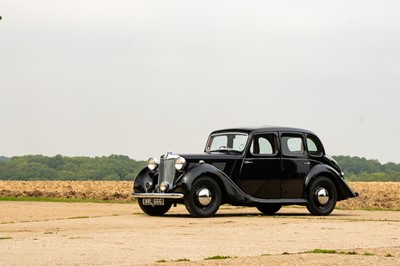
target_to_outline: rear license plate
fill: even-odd
[[[142,201],[143,205],[159,206],[163,206],[164,204],[164,199],[162,198],[144,198]]]

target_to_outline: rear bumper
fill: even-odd
[[[184,198],[184,194],[180,193],[132,193],[132,197],[135,198],[156,198],[173,199],[179,199]]]

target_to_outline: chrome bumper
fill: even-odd
[[[180,193],[132,193],[132,197],[135,198],[157,198],[174,199],[180,199],[184,197],[184,194]]]

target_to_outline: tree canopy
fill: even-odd
[[[27,156],[13,157],[8,160],[0,162],[0,179],[5,180],[133,180],[139,171],[148,164],[144,161],[135,161],[126,156],[120,155],[115,155],[91,158],[87,157],[65,157],[61,155],[57,155],[53,157],[49,157],[40,155],[25,155]]]
[[[41,155],[27,155],[23,156],[8,158],[0,155],[0,180],[133,180],[136,176],[148,163],[144,161],[137,161],[123,155],[114,155],[90,158],[91,157],[67,157],[60,155],[49,157]],[[335,160],[339,163],[345,175],[346,180],[353,181],[395,181],[400,182],[400,164],[391,163],[382,164],[377,160],[373,160],[360,157],[342,156],[333,156]]]
[[[400,164],[396,164],[391,162],[385,164],[381,164],[378,160],[372,159],[368,159],[361,157],[353,156],[355,157],[347,156],[332,156],[338,162],[342,169],[345,174],[346,179],[350,181],[362,181],[366,182],[371,181],[393,181],[400,182]]]

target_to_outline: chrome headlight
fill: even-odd
[[[154,170],[158,167],[159,163],[157,159],[152,157],[148,159],[148,167],[150,170]]]
[[[186,163],[186,160],[182,157],[177,157],[175,160],[175,166],[176,170],[181,171],[184,167]]]

